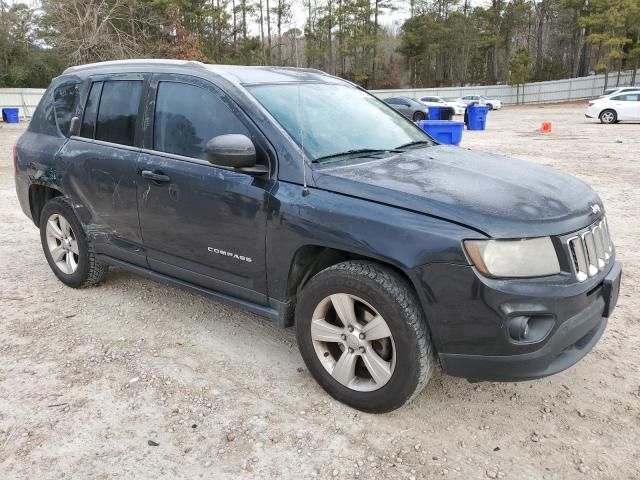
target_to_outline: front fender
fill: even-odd
[[[285,302],[287,297],[288,277],[292,260],[299,249],[306,246],[316,246],[337,249],[390,264],[406,273],[413,282],[412,269],[418,266],[436,262],[465,265],[469,264],[462,248],[461,240],[472,236],[477,237],[477,232],[444,220],[358,198],[311,188],[308,195],[304,196],[302,186],[281,182],[275,187],[270,200],[267,227],[267,273],[269,297]]]

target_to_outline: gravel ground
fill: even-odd
[[[619,258],[624,262],[625,276],[618,307],[602,340],[591,354],[569,371],[536,382],[474,384],[437,374],[416,401],[391,415],[365,415],[333,401],[311,379],[298,352],[293,330],[279,331],[270,322],[236,308],[180,291],[114,268],[101,287],[78,291],[65,287],[52,275],[42,253],[37,230],[20,211],[13,186],[11,147],[25,125],[0,127],[0,402],[0,479],[92,478],[170,478],[461,478],[561,479],[568,478],[638,479],[640,450],[640,327],[637,313],[640,295],[640,124],[602,126],[583,117],[583,104],[540,107],[511,107],[490,114],[487,132],[465,132],[463,146],[517,156],[553,166],[582,178],[596,188],[605,203]],[[535,131],[543,120],[553,121],[553,133],[542,135]]]

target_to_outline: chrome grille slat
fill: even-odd
[[[588,278],[594,276],[606,266],[611,258],[613,252],[613,248],[606,219],[605,217],[589,227],[566,240],[567,246],[571,256],[571,264],[573,272],[580,283]]]

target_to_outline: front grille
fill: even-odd
[[[567,243],[571,257],[572,268],[577,280],[581,282],[589,278],[594,276],[606,266],[612,257],[613,251],[613,244],[610,238],[607,222],[605,216],[603,218],[591,226],[568,239]]]

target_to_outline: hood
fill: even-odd
[[[583,228],[596,220],[590,206],[597,203],[605,211],[596,193],[584,182],[548,167],[508,157],[454,147],[440,145],[403,152],[379,159],[361,158],[317,167],[314,173],[317,187],[331,191],[398,207],[449,220],[472,228],[494,238],[517,238],[564,234]]]

